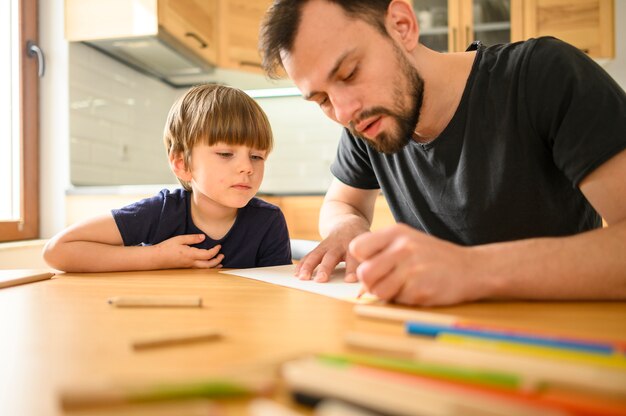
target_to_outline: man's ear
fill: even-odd
[[[168,157],[171,170],[174,173],[176,177],[184,181],[189,181],[192,179],[191,170],[186,167],[183,154],[179,153],[170,152]]]
[[[392,0],[388,6],[386,20],[386,28],[391,37],[400,43],[409,52],[413,51],[417,45],[419,38],[419,28],[413,8],[406,0]]]

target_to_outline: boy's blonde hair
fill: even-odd
[[[273,138],[271,128],[267,117],[259,105],[249,96],[239,89],[227,86],[215,84],[205,84],[193,87],[175,102],[168,115],[164,131],[164,142],[168,155],[177,155],[182,154],[185,166],[188,170],[191,165],[191,151],[196,144],[203,144],[214,145],[221,142],[231,145],[244,145],[254,149],[270,152],[273,146]],[[189,183],[179,178],[179,182],[186,190],[191,191]]]

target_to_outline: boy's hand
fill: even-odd
[[[159,267],[164,269],[177,268],[221,268],[224,255],[218,252],[222,247],[218,244],[210,249],[203,249],[192,247],[189,245],[201,243],[206,237],[202,234],[190,234],[172,237],[154,246],[156,250],[155,260]]]

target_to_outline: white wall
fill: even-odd
[[[162,139],[165,122],[170,106],[182,92],[154,79],[144,75],[82,43],[72,43],[69,47],[69,83],[70,181],[74,186],[88,185],[167,184],[177,182],[167,163],[166,153]]]
[[[46,74],[40,81],[40,236],[47,239],[65,226],[65,191],[69,185],[69,118],[68,45],[64,38],[64,0],[39,1],[39,39],[46,58]]]

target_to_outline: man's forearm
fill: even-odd
[[[474,270],[477,281],[484,284],[486,298],[562,299],[626,299],[626,221],[608,227],[568,237],[531,239],[473,247],[476,262]]]
[[[320,211],[319,228],[320,235],[325,239],[331,232],[336,231],[341,228],[352,229],[356,230],[360,233],[369,231],[371,224],[371,218],[367,218],[366,215],[350,205],[339,201],[325,201]]]

